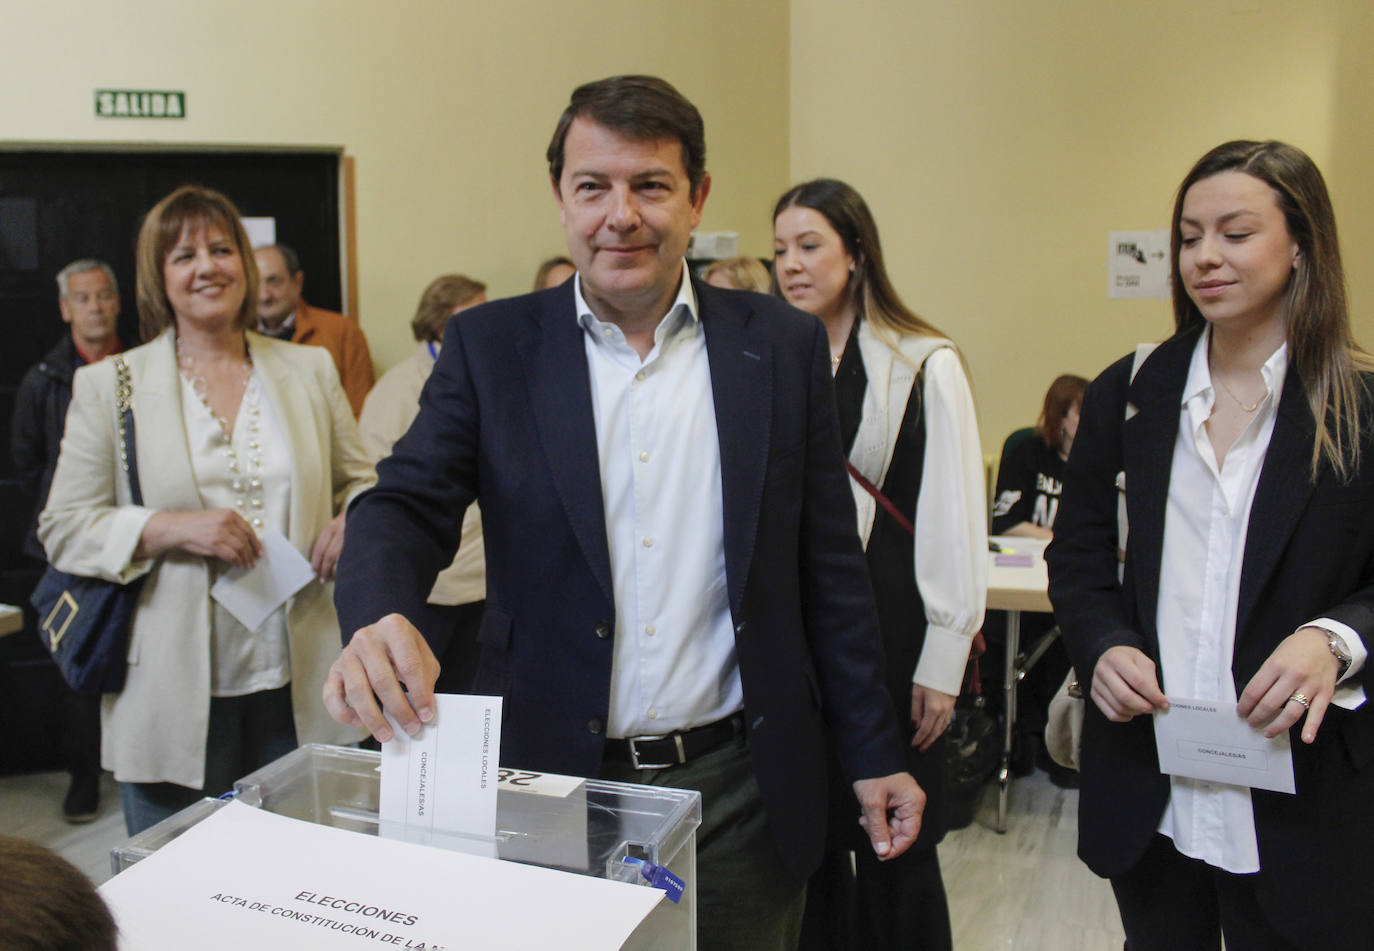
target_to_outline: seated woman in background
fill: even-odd
[[[144,344],[126,353],[143,505],[132,505],[115,413],[116,363],[111,358],[77,370],[66,431],[38,533],[53,565],[70,573],[124,582],[147,575],[130,626],[127,679],[123,691],[102,696],[102,765],[119,780],[128,832],[134,834],[206,795],[219,796],[244,775],[306,742],[352,743],[361,733],[332,721],[320,702],[320,691],[340,640],[331,584],[343,537],[345,504],[374,481],[330,353],[252,333],[258,277],[255,260],[235,206],[219,192],[188,185],[173,192],[148,212],[137,241],[137,301]],[[209,594],[216,580],[262,560],[268,534],[283,536],[315,573],[313,579],[251,629]],[[289,568],[271,555],[269,569]]]
[[[562,256],[556,256],[543,261],[537,271],[534,281],[532,290],[536,292],[558,286],[572,277],[576,270],[575,266],[569,258]]]
[[[863,198],[844,182],[822,179],[795,186],[780,198],[774,212],[775,288],[789,303],[820,318],[829,335],[842,444],[851,463],[851,482],[886,654],[885,679],[908,745],[908,767],[928,797],[918,840],[899,859],[881,862],[871,853],[858,822],[858,804],[832,762],[832,819],[826,858],[809,883],[801,947],[919,948],[935,951],[952,946],[951,926],[936,847],[947,829],[948,764],[945,737],[962,683],[972,640],[982,622],[987,580],[986,490],[976,416],[963,362],[953,344],[900,300],[886,272],[876,224]]]
[[[1065,374],[1055,379],[1046,393],[1034,437],[1025,440],[1015,448],[999,468],[991,528],[991,534],[1050,539],[1052,531],[1062,489],[1063,470],[1076,433],[1083,392],[1088,382],[1084,377]]]
[[[702,273],[702,278],[710,285],[726,289],[746,290],[762,293],[770,293],[770,276],[768,270],[759,260],[747,256],[715,260]]]
[[[1176,332],[1141,360],[1126,355],[1096,378],[1087,391],[1048,559],[1051,602],[1085,692],[1078,854],[1095,873],[1111,879],[1129,948],[1142,949],[1250,949],[1370,948],[1374,920],[1374,708],[1366,700],[1363,670],[1374,629],[1374,360],[1353,341],[1335,219],[1323,177],[1307,154],[1280,142],[1232,141],[1205,154],[1182,179],[1172,213],[1171,281]],[[1246,765],[1267,759],[1294,784],[1288,793],[1202,777],[1194,764],[1212,752],[1205,741],[1170,774],[1163,773],[1155,729],[1173,699],[1250,732],[1227,748],[1249,747]],[[1264,738],[1280,738],[1283,755],[1275,762]]]
[[[390,454],[394,443],[406,432],[418,413],[420,394],[431,373],[440,350],[444,329],[453,315],[486,301],[486,285],[458,273],[436,278],[425,288],[410,326],[419,346],[413,354],[383,375],[368,394],[358,421],[365,452],[374,465]],[[417,625],[428,636],[442,665],[437,692],[460,692],[466,689],[476,656],[475,640],[485,603],[485,566],[479,506],[471,505],[465,514],[459,548],[451,565],[438,575],[428,598],[430,617]]]

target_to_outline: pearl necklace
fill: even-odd
[[[235,494],[235,506],[257,531],[263,530],[263,461],[260,434],[260,402],[258,390],[251,385],[253,367],[250,353],[245,346],[245,359],[242,382],[243,386],[243,402],[240,408],[246,408],[245,426],[248,450],[248,462],[245,466],[232,444],[232,430],[226,418],[216,414],[208,399],[208,385],[203,375],[196,372],[194,359],[183,351],[180,338],[175,342],[179,371],[219,427],[221,440],[226,454],[226,462],[231,488]]]

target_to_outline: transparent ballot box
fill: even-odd
[[[499,859],[649,886],[637,865],[623,861],[626,857],[664,866],[685,882],[680,903],[662,900],[622,947],[634,951],[693,951],[696,946],[695,833],[701,821],[701,797],[694,791],[593,780],[573,780],[502,768],[498,782],[497,832],[493,841],[444,833],[406,834],[407,841],[468,852],[494,850]],[[380,752],[310,743],[236,782],[235,789],[238,801],[279,815],[366,834],[379,834]],[[128,840],[110,852],[115,875],[144,858],[223,806],[224,800],[203,799]]]

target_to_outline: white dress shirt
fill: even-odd
[[[1184,390],[1170,476],[1163,539],[1157,613],[1162,687],[1169,696],[1237,703],[1238,697],[1231,670],[1242,567],[1251,508],[1274,425],[1288,365],[1287,344],[1281,345],[1260,368],[1268,393],[1219,466],[1205,425],[1217,400],[1208,365],[1209,330],[1201,335],[1193,354]],[[1249,788],[1170,776],[1171,794],[1159,827],[1181,853],[1233,873],[1254,873],[1260,868]],[[1361,641],[1346,625],[1324,618],[1312,623],[1341,634],[1362,667],[1364,650]],[[1337,701],[1352,706],[1357,702],[1347,687]],[[1346,677],[1360,668],[1353,664]]]
[[[575,303],[589,369],[616,613],[608,735],[616,738],[669,732],[714,722],[743,708],[743,698],[728,600],[724,555],[722,486],[718,434],[703,330],[685,265],[677,297],[654,333],[654,347],[642,361],[617,325],[596,319],[582,295],[580,274],[574,281]]]
[[[239,696],[283,686],[290,682],[290,664],[285,605],[272,612],[257,631],[249,631],[213,597],[209,605],[211,628],[211,695],[218,697]],[[287,533],[289,521],[290,489],[293,467],[290,447],[254,369],[244,393],[233,427],[232,446],[245,472],[250,455],[249,422],[256,413],[262,460],[262,528]],[[206,509],[235,509],[251,520],[252,513],[238,508],[237,503],[243,496],[233,488],[222,427],[185,377],[181,377],[182,406],[192,468],[201,500]],[[224,562],[210,561],[222,573]]]

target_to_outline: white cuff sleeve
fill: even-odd
[[[914,682],[952,695],[959,693],[973,635],[982,627],[988,583],[986,492],[982,456],[972,396],[956,351],[947,348],[936,351],[926,360],[923,389],[926,442],[915,524],[915,580],[925,607],[927,629],[923,650],[913,677]]]

